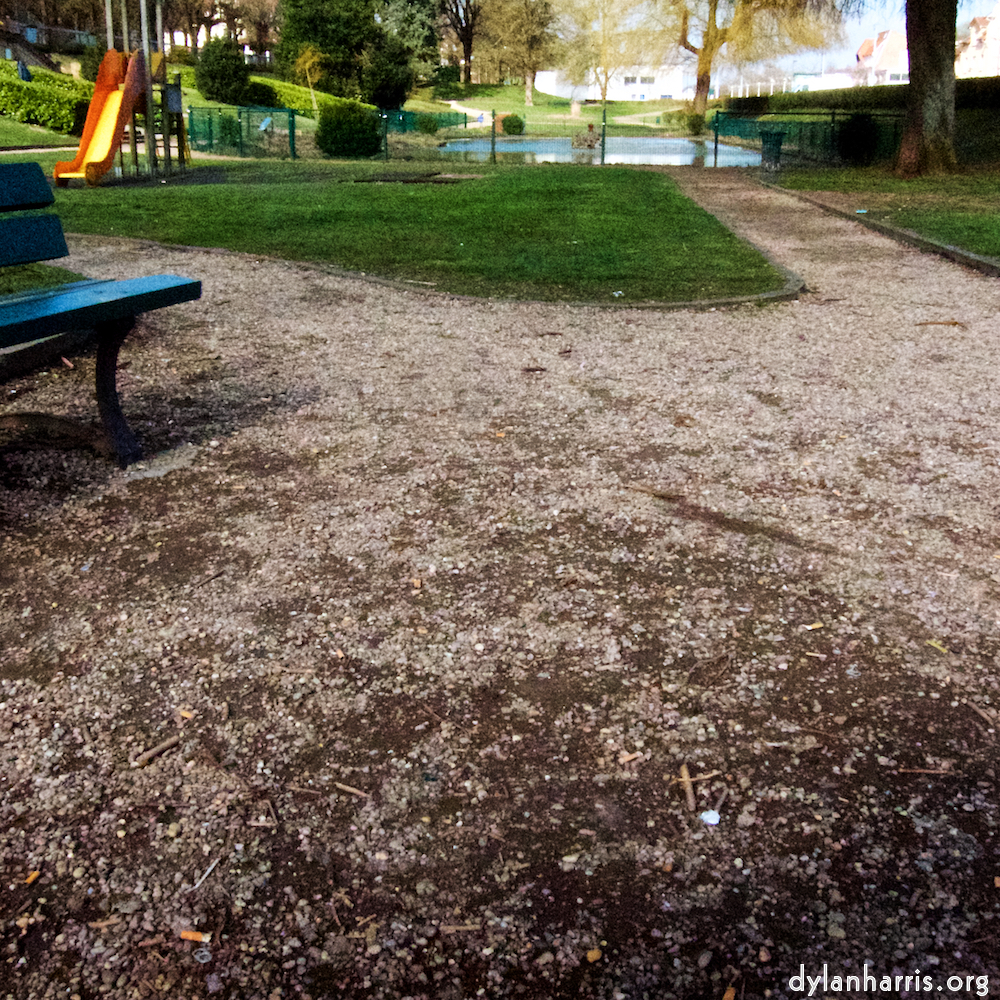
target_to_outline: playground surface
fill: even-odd
[[[123,350],[118,388],[151,458],[123,473],[83,450],[7,445],[0,456],[3,789],[0,996],[455,998],[800,997],[797,975],[828,977],[812,995],[851,993],[842,977],[873,974],[885,996],[916,975],[924,992],[981,997],[997,985],[999,575],[996,280],[885,238],[733,171],[672,171],[686,192],[807,282],[799,301],[718,310],[663,312],[463,299],[392,287],[283,260],[95,237],[71,237],[70,269],[108,279],[167,271],[202,279],[203,300],[149,316]],[[5,417],[36,411],[91,417],[92,359],[5,383]]]

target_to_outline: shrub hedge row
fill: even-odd
[[[19,80],[14,62],[2,61],[0,65],[0,114],[20,122],[42,126],[56,131],[74,135],[81,134],[93,88],[71,77],[42,70],[32,69],[33,81],[28,83]]]
[[[836,90],[776,94],[769,96],[741,98],[731,98],[726,105],[727,109],[736,113],[756,116],[798,110],[825,110],[901,112],[906,108],[908,88],[906,84],[848,88]],[[962,79],[956,80],[956,110],[989,109],[1000,109],[1000,77]]]

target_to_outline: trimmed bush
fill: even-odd
[[[245,62],[242,52],[235,43],[222,39],[212,39],[203,47],[195,71],[195,84],[202,97],[208,100],[237,105],[244,103],[244,96],[250,80],[250,71]]]
[[[705,131],[706,122],[704,114],[692,113],[687,116],[686,123],[688,133],[692,136],[701,136]]]
[[[852,114],[846,121],[837,123],[836,140],[839,156],[845,163],[855,166],[868,166],[875,160],[879,142],[879,130],[874,118],[869,114]]]
[[[380,152],[382,144],[381,120],[378,113],[357,101],[341,101],[335,104],[321,107],[316,135],[316,145],[327,157],[353,158],[366,158],[375,156]]]
[[[243,104],[268,108],[277,108],[281,106],[276,88],[270,84],[259,80],[250,80],[243,93]]]
[[[220,144],[232,146],[239,146],[241,138],[241,125],[238,119],[227,114],[223,114],[218,117],[219,140]]]
[[[515,114],[508,114],[502,120],[502,130],[505,135],[520,135],[524,134],[525,126],[524,120]]]
[[[39,125],[56,131],[74,135],[82,134],[92,88],[67,76],[40,70],[33,70],[34,81],[26,84],[19,79],[13,63],[0,63],[0,114],[22,123]]]
[[[420,134],[435,135],[439,128],[439,124],[435,115],[427,113],[420,113],[416,119],[416,129]]]

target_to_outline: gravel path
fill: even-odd
[[[829,977],[811,995],[860,994],[844,976],[877,975],[868,995],[896,996],[910,975],[923,991],[983,997],[999,984],[997,819],[998,599],[997,283],[759,186],[743,173],[673,171],[687,192],[808,282],[801,301],[704,312],[658,312],[464,300],[393,288],[282,261],[78,237],[67,266],[101,278],[171,271],[203,279],[203,301],[150,315],[122,353],[121,393],[152,458],[123,474],[85,451],[8,445],[1,453],[0,764],[0,997],[57,997],[618,998],[807,996],[795,974]],[[7,414],[37,410],[91,417],[92,358],[4,385]]]

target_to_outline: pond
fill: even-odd
[[[710,166],[714,166],[714,143],[713,139],[699,140],[675,138],[607,137],[605,151],[605,164],[684,165]],[[497,161],[508,163],[543,163],[547,162],[600,163],[600,149],[573,149],[570,138],[503,137],[496,140]],[[439,151],[444,158],[472,162],[484,162],[490,157],[490,141],[489,137],[448,141]],[[718,167],[760,166],[759,152],[719,143]]]

